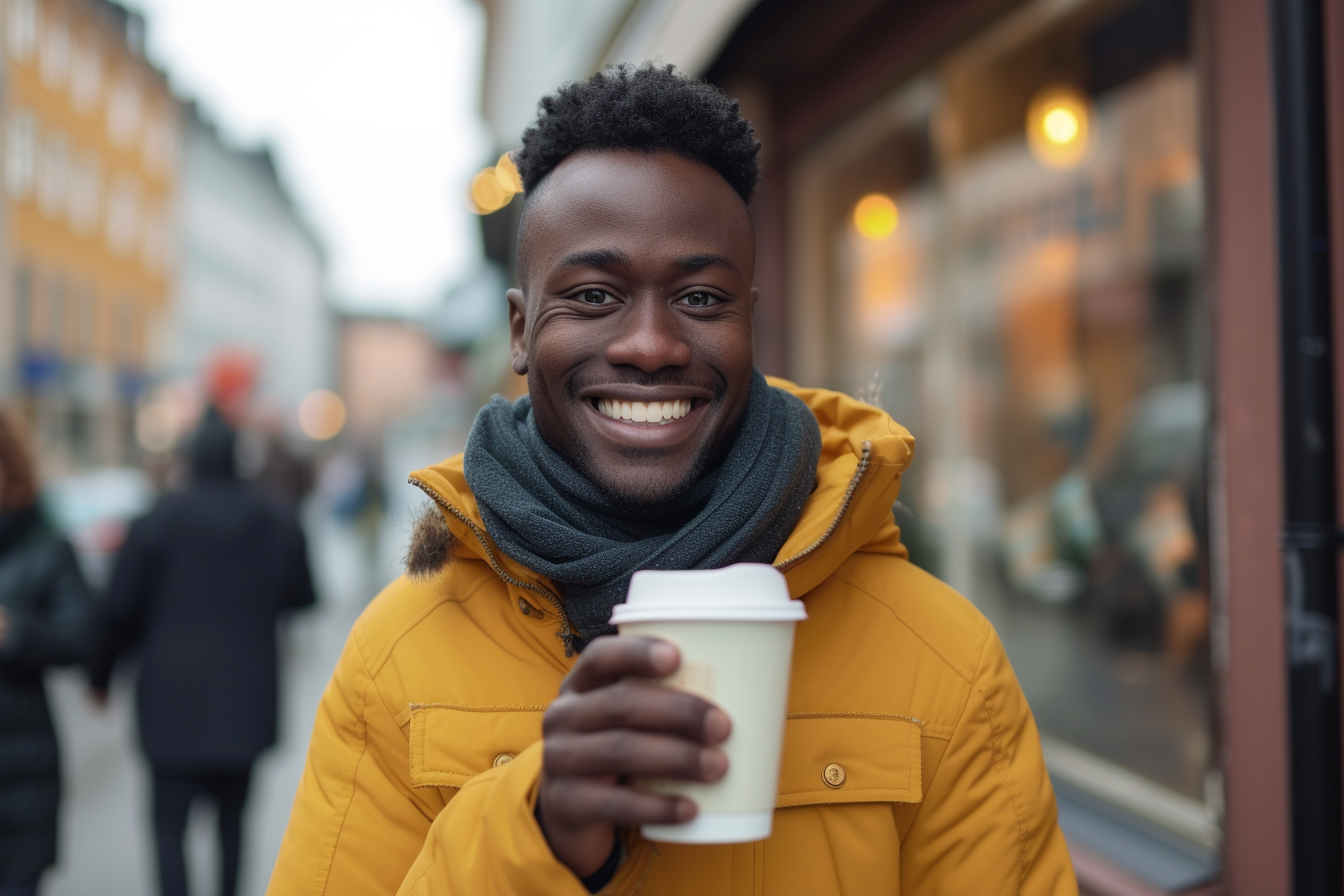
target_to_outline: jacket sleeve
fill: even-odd
[[[990,631],[961,716],[901,848],[901,893],[905,896],[952,896],[965,893],[1034,896],[1077,896],[1077,886],[1064,837],[1058,825],[1056,801],[1044,762],[1038,730],[999,639]]]
[[[154,578],[153,514],[133,522],[115,561],[109,585],[96,611],[97,647],[86,667],[90,685],[98,689],[106,689],[118,656],[138,639]]]
[[[290,610],[302,609],[312,606],[316,601],[309,560],[307,540],[303,531],[296,520],[294,524],[292,539],[294,544],[289,580],[283,608]]]
[[[467,782],[435,820],[423,848],[402,885],[398,896],[463,896],[488,893],[544,893],[556,896],[587,896],[589,891],[570,869],[554,857],[536,819],[534,809],[541,767],[542,745],[540,741],[520,753],[512,762],[485,772]],[[634,893],[645,876],[652,853],[651,844],[633,835],[626,842],[626,858],[600,893],[613,896]]]
[[[62,540],[52,544],[46,570],[43,599],[31,611],[14,617],[14,634],[0,651],[0,656],[7,665],[40,668],[50,665],[63,665],[86,660],[93,646],[92,602],[77,560],[69,544]]]
[[[304,770],[268,890],[270,896],[394,894],[420,850],[432,819],[444,804],[437,788],[413,789],[409,777],[409,742],[395,715],[380,696],[360,624],[356,623],[318,708]]]

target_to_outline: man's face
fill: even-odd
[[[754,240],[748,212],[739,196],[712,167],[666,152],[584,151],[559,164],[529,200],[519,241],[521,291],[509,291],[513,368],[527,376],[537,427],[546,441],[616,499],[638,505],[666,499],[693,482],[726,452],[745,409],[751,379]]]

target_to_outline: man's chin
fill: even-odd
[[[648,468],[636,468],[611,476],[611,471],[584,470],[586,474],[612,502],[616,506],[625,511],[654,511],[680,496],[692,486],[698,477],[695,470],[686,470],[678,474],[659,469],[658,475],[648,476]]]

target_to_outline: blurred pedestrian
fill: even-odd
[[[57,850],[57,813],[60,796],[58,747],[44,688],[43,673],[48,666],[84,661],[90,646],[90,598],[72,548],[47,524],[38,508],[36,478],[31,458],[12,421],[0,410],[0,896],[32,896],[45,869],[55,863]]]
[[[287,611],[314,603],[304,537],[294,512],[239,480],[234,466],[236,434],[212,408],[192,440],[191,453],[192,482],[185,491],[167,497],[132,526],[116,564],[99,616],[104,645],[90,675],[95,692],[105,692],[116,657],[135,643],[139,646],[138,716],[141,742],[153,771],[153,816],[162,895],[185,896],[187,889],[183,839],[190,804],[199,796],[209,797],[218,808],[223,896],[236,892],[242,831],[241,822],[254,760],[277,739],[277,620]]]

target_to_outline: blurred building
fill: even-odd
[[[190,107],[185,121],[178,207],[179,253],[173,308],[169,320],[169,374],[193,382],[213,360],[225,354],[251,359],[257,374],[255,401],[291,423],[301,400],[314,390],[333,387],[337,375],[335,357],[336,326],[326,295],[326,259],[319,239],[293,203],[268,148],[242,149],[229,145],[196,107]]]
[[[160,337],[172,289],[172,235],[179,153],[179,110],[164,76],[143,57],[141,17],[108,0],[11,0],[5,5],[4,104],[4,279],[0,356],[6,367],[0,387],[20,400],[32,421],[48,471],[124,461],[132,452],[132,408],[147,379],[163,362]]]
[[[440,364],[438,348],[430,334],[410,321],[394,317],[348,316],[341,321],[339,342],[340,390],[345,398],[349,415],[348,430],[353,438],[374,444],[380,440],[384,429],[394,421],[423,414],[431,409]]]
[[[1281,429],[1279,318],[1277,203],[1270,5],[1247,0],[953,0],[573,2],[486,0],[489,28],[484,108],[501,152],[515,148],[540,96],[607,63],[658,58],[717,83],[740,102],[762,138],[764,181],[752,205],[758,243],[757,364],[767,371],[856,394],[883,406],[914,432],[920,448],[896,509],[913,558],[964,591],[995,623],[1036,713],[1080,878],[1090,893],[1288,894],[1294,860],[1289,846],[1309,833],[1291,824],[1288,677],[1285,637]],[[1336,326],[1344,313],[1344,14],[1327,3],[1324,38],[1333,163]],[[519,202],[483,218],[487,248],[505,264]]]

